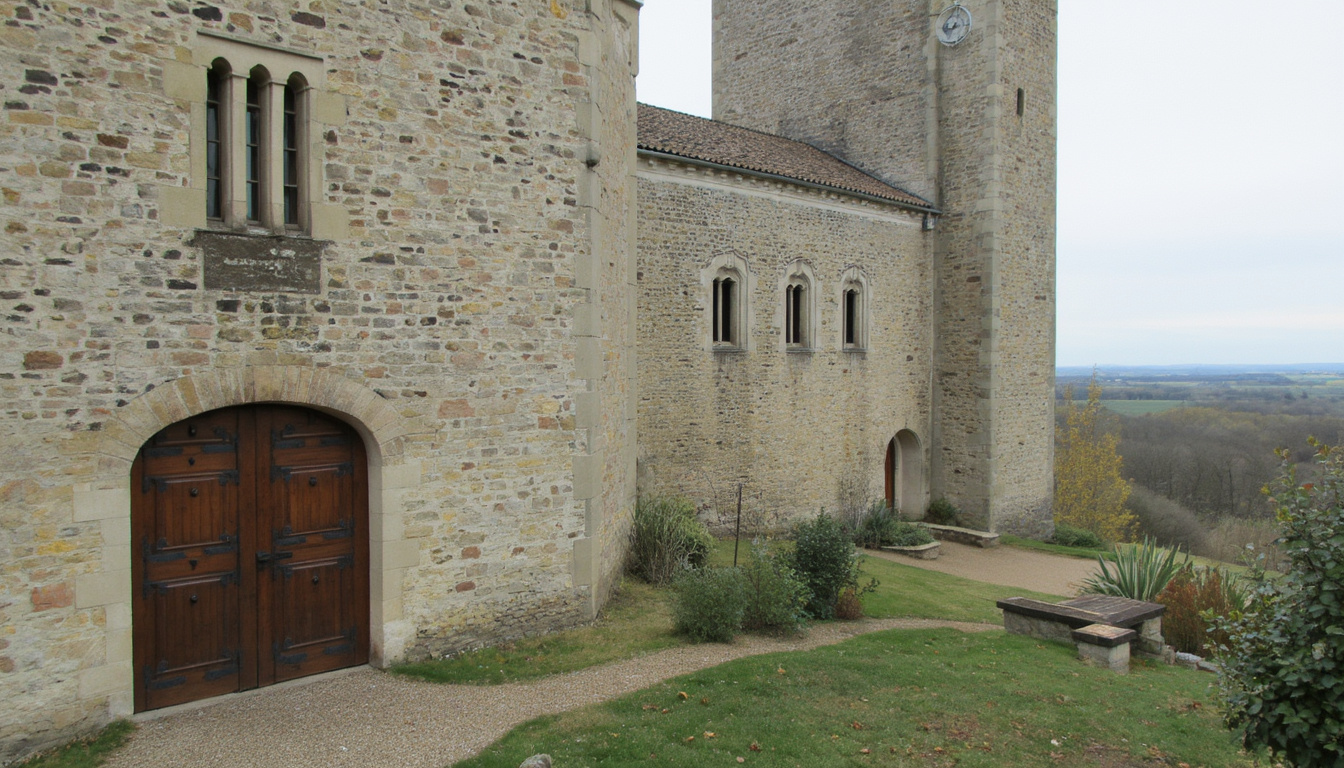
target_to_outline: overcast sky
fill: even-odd
[[[1059,0],[1058,365],[1344,362],[1344,49],[1337,36],[1344,23],[1344,1],[1269,5],[1256,0]],[[705,116],[710,116],[710,0],[647,0],[641,15],[640,101]]]

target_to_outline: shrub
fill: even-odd
[[[931,503],[926,513],[926,521],[935,524],[944,525],[959,526],[962,513],[960,509],[951,502],[945,498],[938,498]]]
[[[730,642],[742,626],[746,602],[746,594],[742,572],[736,568],[703,568],[682,570],[673,581],[674,598],[673,609],[675,631],[697,642]]]
[[[1155,600],[1167,607],[1161,623],[1165,641],[1179,651],[1207,657],[1218,647],[1226,644],[1228,637],[1226,632],[1211,626],[1211,622],[1224,620],[1234,611],[1244,608],[1246,600],[1243,592],[1233,577],[1221,569],[1198,568],[1187,564],[1173,578]]]
[[[1050,538],[1051,543],[1065,546],[1092,549],[1106,549],[1106,544],[1094,532],[1060,523],[1056,523],[1054,534]]]
[[[1219,651],[1220,685],[1227,726],[1238,730],[1247,749],[1269,748],[1277,757],[1298,768],[1337,768],[1344,764],[1344,450],[1313,442],[1321,469],[1319,480],[1299,486],[1290,454],[1281,450],[1282,474],[1266,490],[1274,505],[1288,562],[1283,578],[1275,580],[1257,566],[1249,578],[1251,600],[1244,611],[1233,613],[1217,626],[1230,635],[1227,645]]]
[[[856,620],[863,617],[863,609],[857,590],[853,587],[847,587],[841,593],[837,601],[835,609],[835,618],[843,620]]]
[[[742,628],[748,631],[785,634],[800,632],[803,628],[806,620],[805,607],[809,596],[808,587],[789,565],[786,557],[773,553],[765,544],[754,542],[741,569],[745,600]]]
[[[702,567],[714,542],[707,528],[696,518],[693,504],[685,499],[662,497],[646,497],[639,500],[635,509],[632,546],[627,571],[653,584],[667,584],[682,570]]]
[[[859,546],[872,548],[889,544],[892,537],[895,526],[901,522],[896,512],[883,501],[879,500],[871,504],[858,520],[854,532],[854,543]]]
[[[808,587],[810,595],[806,608],[808,615],[817,619],[828,619],[833,616],[840,593],[847,587],[855,587],[860,594],[875,588],[878,583],[874,580],[860,590],[858,583],[860,567],[852,539],[837,520],[822,512],[816,518],[796,524],[793,530],[795,546],[791,565]]]
[[[889,539],[885,544],[889,546],[900,546],[905,547],[918,546],[932,543],[936,540],[925,527],[902,521],[897,521],[893,528]]]
[[[871,506],[860,521],[853,536],[856,545],[871,548],[886,546],[915,546],[932,542],[934,539],[924,527],[915,525],[900,519],[899,514],[881,500]]]
[[[1125,597],[1138,600],[1151,601],[1163,590],[1180,569],[1189,563],[1189,556],[1176,549],[1163,549],[1146,537],[1141,544],[1116,548],[1113,564],[1099,554],[1098,559],[1100,571],[1087,578],[1083,584],[1082,592]],[[1177,554],[1184,554],[1184,560],[1177,562]]]

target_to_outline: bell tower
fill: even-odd
[[[931,285],[917,287],[931,294],[931,408],[928,445],[932,496],[951,499],[979,528],[1038,536],[1050,533],[1054,434],[1056,96],[1057,0],[714,0],[714,118],[811,143],[889,183],[931,200],[942,214],[929,222],[922,256],[930,261]]]

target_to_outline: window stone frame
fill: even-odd
[[[851,265],[842,272],[839,284],[838,295],[839,318],[838,329],[838,346],[842,351],[860,353],[867,352],[869,340],[871,294],[867,277],[860,267]],[[855,312],[854,331],[854,341],[850,343],[846,341],[848,327],[847,318],[847,295],[851,290],[856,292],[858,305]]]
[[[752,298],[756,288],[756,279],[745,257],[734,251],[726,251],[714,255],[701,271],[702,295],[705,303],[703,309],[704,317],[702,342],[708,352],[746,352],[755,347],[751,336]],[[714,342],[715,305],[714,294],[716,281],[724,278],[732,279],[735,283],[735,290],[732,322],[733,336],[731,342]]]
[[[182,110],[190,112],[189,171],[187,185],[159,187],[160,221],[169,226],[336,240],[348,238],[348,214],[343,206],[322,202],[324,133],[346,123],[345,98],[326,89],[326,60],[315,54],[198,29],[191,45],[191,63],[164,60],[164,92]],[[246,221],[243,171],[227,167],[241,163],[245,112],[245,79],[260,66],[270,76],[266,96],[270,119],[263,124],[268,152],[264,153],[265,208],[261,222]],[[230,87],[225,88],[227,129],[223,151],[228,156],[222,187],[225,202],[222,220],[206,218],[206,103],[209,72],[217,60],[228,62]],[[283,145],[284,90],[296,74],[302,80],[299,121],[300,195],[298,225],[285,225],[283,205],[284,156]]]
[[[781,306],[781,346],[787,353],[811,353],[817,345],[818,329],[817,297],[819,289],[819,284],[812,266],[807,260],[799,258],[790,263],[784,271],[781,280],[781,292],[783,299]],[[801,341],[789,342],[790,300],[789,289],[797,285],[802,286],[803,290],[801,334]]]

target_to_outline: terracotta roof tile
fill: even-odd
[[[640,149],[752,171],[775,175],[845,191],[854,192],[924,209],[934,208],[928,201],[892,186],[819,149],[805,143],[728,124],[640,103],[638,107],[638,145]]]

